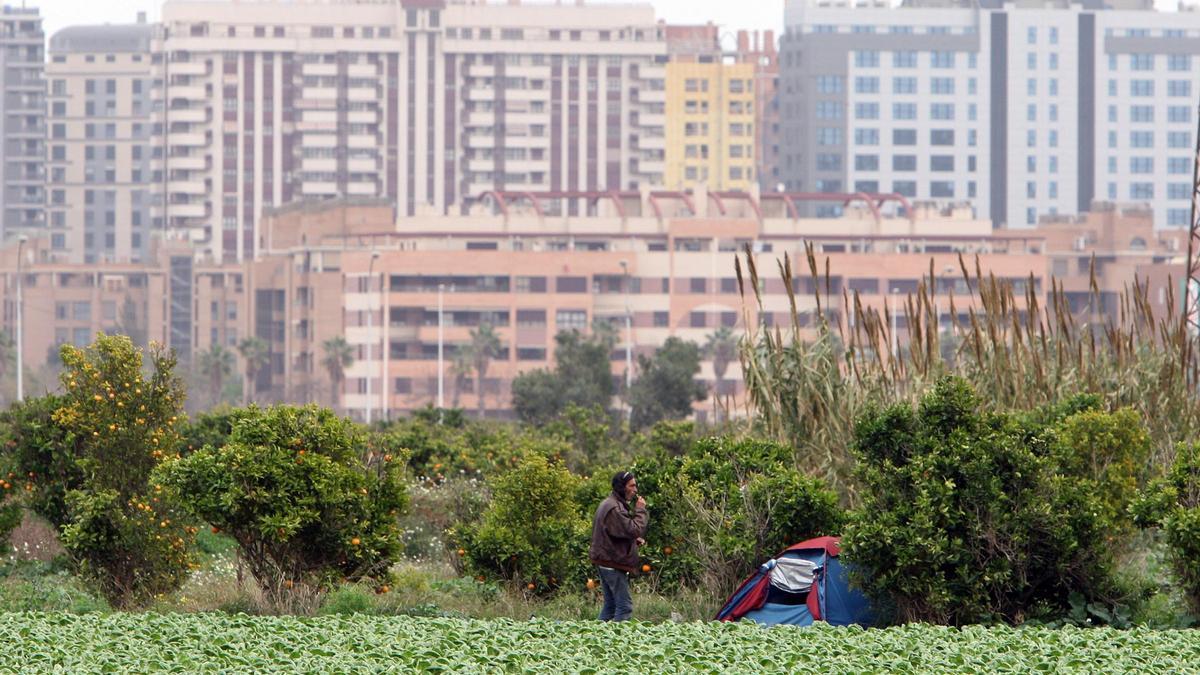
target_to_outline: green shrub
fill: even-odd
[[[654,577],[662,588],[698,584],[719,594],[729,591],[762,562],[788,546],[816,536],[839,534],[844,518],[836,495],[819,480],[805,477],[793,468],[791,448],[769,441],[715,437],[694,441],[681,456],[661,447],[654,457],[639,460],[633,470],[639,481],[639,491],[646,497],[651,518],[646,547],[641,552],[652,565]]]
[[[192,562],[191,548],[194,531],[179,511],[150,486],[149,475],[162,458],[176,451],[184,391],[174,372],[175,358],[154,344],[146,355],[126,337],[100,335],[88,349],[63,346],[62,396],[36,399],[14,407],[4,416],[10,438],[6,445],[16,472],[27,477],[26,504],[60,531],[62,543],[80,572],[92,579],[115,608],[145,605],[156,596],[176,590],[186,578]],[[144,374],[144,357],[148,357],[149,374]]]
[[[492,501],[478,523],[465,523],[455,528],[452,536],[464,552],[468,571],[486,578],[497,578],[522,585],[532,584],[536,592],[544,593],[562,586],[581,583],[587,577],[591,522],[582,516],[573,497],[580,481],[564,467],[539,454],[530,453],[515,468],[491,480]]]
[[[84,476],[74,444],[68,441],[68,429],[54,421],[54,413],[65,404],[66,399],[55,396],[44,396],[13,404],[8,410],[0,414],[0,426],[5,434],[4,449],[8,465],[13,467],[5,481],[13,486],[7,492],[16,491],[28,507],[51,523],[58,531],[69,521],[66,492],[83,484]],[[27,485],[38,489],[22,489]]]
[[[317,612],[318,615],[340,615],[375,614],[375,601],[372,593],[360,586],[354,585],[344,585],[327,594]]]
[[[6,554],[11,550],[10,539],[11,533],[21,524],[23,513],[20,504],[13,499],[5,503],[0,503],[0,554]],[[3,499],[4,488],[0,485],[0,499]]]
[[[280,406],[266,409],[251,408],[235,423],[228,443],[222,447],[207,446],[189,455],[166,462],[155,474],[155,480],[192,513],[237,540],[242,558],[270,601],[278,601],[286,591],[300,585],[318,592],[339,582],[372,579],[382,586],[402,548],[396,518],[408,503],[403,483],[403,457],[368,451],[364,431],[328,410],[312,407]]]
[[[1112,586],[1104,507],[1085,481],[1057,474],[1054,460],[1033,450],[1046,447],[1046,429],[1022,428],[1011,416],[982,413],[976,395],[962,379],[945,378],[923,398],[917,410],[903,404],[866,413],[856,424],[855,441],[861,508],[853,514],[842,542],[845,557],[854,563],[859,584],[880,602],[893,603],[900,620],[956,624],[1000,620],[1018,623],[1037,608],[1048,606],[1065,613],[1073,590],[1090,599],[1103,598]]]
[[[1160,525],[1166,536],[1171,564],[1190,609],[1193,613],[1200,614],[1200,443],[1179,444],[1176,450],[1176,458],[1167,476],[1153,484],[1134,504],[1131,509],[1137,523],[1144,526]]]
[[[1132,529],[1132,519],[1129,513],[1129,506],[1142,480],[1151,451],[1150,437],[1139,412],[1131,408],[1124,408],[1112,413],[1094,409],[1076,412],[1055,425],[1055,458],[1060,472],[1077,477],[1100,499],[1105,519],[1122,532]]]

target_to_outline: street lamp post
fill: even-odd
[[[367,360],[366,395],[366,403],[365,421],[368,426],[371,424],[373,403],[371,392],[372,388],[371,384],[372,376],[370,365],[373,359],[372,349],[376,342],[373,333],[373,316],[374,306],[368,303],[366,328],[368,337],[366,361]],[[380,256],[379,251],[372,251],[367,276],[367,293],[369,298],[373,289],[373,268],[376,261]]]
[[[626,334],[625,339],[626,343],[625,348],[625,380],[627,408],[627,418],[631,420],[632,406],[629,396],[631,391],[633,366],[632,361],[632,345],[633,339],[632,332],[631,309],[629,299],[629,288],[631,280],[627,260],[621,260],[620,265],[623,271],[623,288],[625,304],[625,324]]]
[[[23,339],[23,275],[24,247],[28,239],[26,235],[21,235],[18,239],[17,282],[16,333],[16,357],[17,385],[16,400],[19,402],[23,401],[24,391],[23,355],[24,348]]]
[[[438,335],[437,358],[438,377],[437,378],[437,403],[439,411],[444,410],[444,296],[445,284],[438,284]]]

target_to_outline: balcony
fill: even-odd
[[[347,147],[355,149],[362,149],[378,147],[379,143],[377,136],[373,134],[371,135],[361,135],[349,136],[347,139]]]
[[[336,63],[305,63],[302,67],[303,76],[338,76],[338,67]]]
[[[319,158],[306,158],[302,159],[302,170],[306,171],[327,172],[336,172],[338,169],[338,161],[333,158]]]
[[[182,147],[204,147],[208,144],[205,133],[185,132],[176,132],[168,134],[168,143],[173,146]]]
[[[356,87],[347,90],[347,100],[354,102],[369,102],[377,100],[379,96],[377,87]]]
[[[378,159],[373,158],[350,158],[347,163],[347,168],[349,172],[356,173],[364,173],[377,171],[379,167]],[[329,169],[318,169],[321,170],[331,170]]]
[[[305,87],[302,91],[302,98],[311,101],[336,101],[338,89],[332,87]]]
[[[349,111],[347,117],[348,123],[355,124],[375,124],[378,120],[378,113],[373,110],[367,110],[365,111]]]
[[[207,205],[201,201],[187,203],[173,203],[168,205],[167,210],[169,217],[176,218],[204,218],[209,215]]]
[[[347,184],[347,194],[354,196],[376,196],[378,192],[377,184],[373,182],[355,182]]]
[[[351,78],[374,78],[379,76],[378,67],[372,64],[350,64],[347,70],[347,76]],[[305,74],[309,74],[306,69]]]
[[[183,156],[179,157],[171,157],[169,161],[169,165],[172,170],[180,170],[207,171],[211,166],[209,158],[205,156]]]
[[[193,101],[204,101],[208,99],[206,86],[201,85],[171,85],[168,90],[170,99],[185,99]]]
[[[168,191],[173,194],[201,195],[205,195],[207,191],[204,181],[173,180],[168,182]]]
[[[333,182],[326,182],[308,181],[301,184],[301,191],[304,196],[330,196],[338,194],[337,184]]]
[[[180,109],[172,109],[169,114],[169,119],[173,122],[204,123],[210,122],[212,117],[211,114],[207,108],[184,108]]]
[[[207,63],[203,61],[188,61],[184,62],[174,62],[170,64],[169,68],[171,75],[206,76],[211,73],[210,69]]]

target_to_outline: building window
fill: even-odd
[[[879,77],[855,77],[855,92],[859,94],[875,94],[879,93]]]
[[[1174,132],[1168,132],[1167,137],[1168,141],[1167,143],[1169,148],[1192,148],[1190,132]]]
[[[931,68],[953,68],[955,61],[955,53],[951,51],[933,51],[931,54]]]
[[[914,155],[894,155],[892,164],[893,168],[893,171],[902,171],[907,172],[916,171],[917,163],[917,157]]]
[[[954,119],[954,104],[948,103],[932,103],[930,110],[930,116],[932,120],[948,121]]]
[[[1136,71],[1152,71],[1154,68],[1154,55],[1147,53],[1130,54],[1130,60],[1131,70]]]
[[[893,93],[898,94],[917,94],[917,79],[914,77],[897,77],[893,79]]]
[[[936,146],[950,146],[954,145],[954,130],[950,129],[932,129],[930,133],[930,144]]]
[[[930,196],[933,198],[954,198],[954,183],[951,181],[934,181],[930,183]]]
[[[938,172],[950,172],[954,171],[955,159],[953,155],[932,155],[930,158],[931,171]]]
[[[874,146],[879,144],[879,129],[867,129],[859,128],[855,130],[855,141],[856,145],[865,146]]]
[[[916,104],[912,103],[893,103],[893,119],[898,120],[916,120]]]
[[[1145,200],[1150,200],[1154,198],[1154,187],[1153,183],[1145,182],[1136,182],[1130,184],[1130,199]]]
[[[894,68],[917,68],[917,52],[913,51],[898,51],[893,53],[892,62]]]
[[[879,155],[855,155],[855,171],[877,171],[879,168]]]
[[[869,50],[864,51],[855,51],[855,66],[859,68],[875,68],[880,66],[879,51]]]
[[[894,181],[892,185],[892,191],[904,196],[912,198],[916,197],[916,181]]]
[[[1130,158],[1130,173],[1137,174],[1149,174],[1153,173],[1153,157],[1141,156]]]
[[[556,327],[558,331],[569,331],[573,330],[582,331],[586,329],[587,325],[587,314],[585,310],[558,310],[556,316]]]
[[[1137,97],[1149,97],[1154,95],[1154,81],[1142,79],[1140,80],[1131,80],[1131,95]]]
[[[1154,146],[1153,136],[1153,132],[1147,131],[1135,131],[1130,133],[1130,147],[1135,148],[1150,148]]]
[[[1191,56],[1186,54],[1172,54],[1168,56],[1168,70],[1176,72],[1186,72],[1191,70]]]

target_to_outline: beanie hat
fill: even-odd
[[[625,495],[625,488],[629,481],[633,479],[634,475],[628,471],[620,471],[612,478],[612,484],[613,492],[620,496],[623,500]]]

